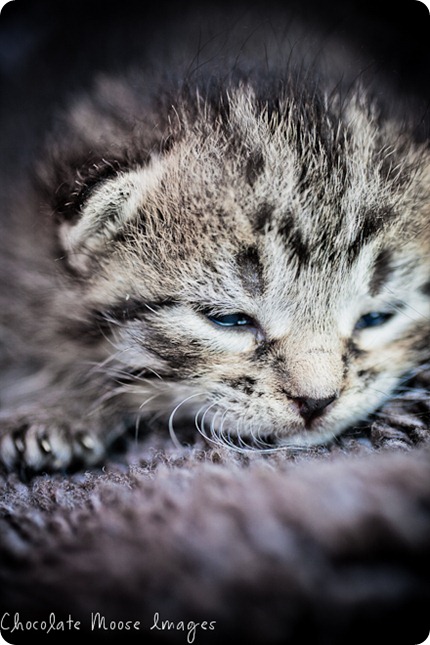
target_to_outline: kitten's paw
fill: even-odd
[[[105,453],[105,446],[96,433],[85,429],[72,429],[65,424],[51,424],[44,420],[19,418],[15,419],[0,420],[0,462],[9,470],[27,470],[31,472],[52,471],[61,470],[81,466],[89,466],[100,462]]]

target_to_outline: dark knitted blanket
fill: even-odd
[[[270,454],[238,454],[198,442],[175,449],[162,433],[128,440],[125,452],[116,452],[103,468],[71,475],[43,475],[23,483],[16,474],[1,477],[0,534],[0,580],[2,635],[12,643],[27,643],[38,634],[54,643],[65,632],[75,636],[89,631],[92,642],[175,642],[217,643],[229,638],[242,643],[370,643],[391,642],[411,645],[424,641],[430,626],[430,519],[429,372],[424,373],[400,396],[389,402],[368,428],[347,434],[333,446],[294,454],[284,450]]]

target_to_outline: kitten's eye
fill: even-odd
[[[243,326],[255,327],[256,323],[253,319],[245,314],[241,313],[233,313],[235,314],[219,315],[207,315],[207,318],[212,322],[220,326],[225,327],[245,327]]]
[[[370,313],[363,315],[358,321],[355,326],[355,330],[359,330],[372,327],[380,326],[387,322],[394,315],[393,312],[370,312]]]

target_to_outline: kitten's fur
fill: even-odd
[[[299,38],[279,16],[267,22],[242,12],[227,18],[168,34],[168,53],[158,44],[143,66],[126,73],[96,78],[91,92],[81,94],[57,121],[35,166],[37,179],[14,193],[4,225],[3,269],[9,276],[0,296],[5,351],[0,443],[0,460],[10,469],[22,464],[34,470],[65,468],[77,460],[88,464],[100,461],[107,446],[132,422],[163,423],[173,438],[177,421],[194,426],[210,438],[243,447],[306,446],[327,441],[370,415],[410,373],[427,362],[430,308],[430,159],[427,146],[417,140],[415,123],[390,107],[396,97],[376,98],[355,57],[347,61],[339,43],[327,41],[323,61],[319,45],[298,47]],[[255,324],[225,329],[208,318],[245,313]],[[355,328],[371,312],[394,314],[376,327]]]

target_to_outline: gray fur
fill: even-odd
[[[156,29],[145,4],[131,32],[125,23],[133,3],[121,2],[121,21],[99,42],[92,33],[114,7],[113,2],[92,20],[85,1],[85,14],[72,20],[73,56],[66,38],[62,58],[56,46],[6,85],[0,108],[2,143],[1,175],[0,268],[5,279],[0,289],[1,412],[0,416],[0,621],[18,612],[23,620],[74,617],[93,642],[186,642],[185,630],[150,632],[155,613],[175,623],[215,621],[214,632],[197,628],[195,643],[241,642],[267,644],[419,643],[427,636],[430,593],[429,344],[430,289],[429,152],[421,129],[423,113],[372,70],[363,48],[347,47],[335,34],[304,29],[285,12],[232,7],[227,15],[206,7],[183,14],[183,3],[174,3]],[[108,621],[140,621],[140,632],[90,631],[90,613],[101,612]],[[246,328],[220,329],[207,317],[235,312],[245,313],[255,321]],[[380,311],[394,315],[376,328],[355,328],[363,315]],[[116,67],[127,48],[133,51],[131,68]],[[114,41],[110,64],[103,59]]]
[[[329,42],[319,63],[307,61],[306,45],[294,49],[280,27],[258,22],[246,14],[231,29],[201,33],[203,61],[191,59],[195,40],[185,32],[171,44],[172,55],[163,62],[175,81],[164,81],[160,64],[123,75],[97,78],[90,93],[78,96],[50,135],[37,169],[38,183],[13,204],[12,221],[34,216],[33,204],[38,203],[42,240],[24,224],[20,234],[29,252],[10,258],[11,281],[2,296],[5,332],[9,345],[22,347],[28,366],[15,360],[4,396],[0,459],[10,469],[23,462],[32,470],[55,469],[79,460],[89,464],[99,461],[105,448],[134,419],[150,425],[154,417],[174,434],[177,420],[195,425],[209,440],[257,448],[304,447],[329,441],[347,428],[368,418],[407,376],[427,363],[430,299],[423,288],[428,279],[430,166],[427,148],[413,139],[413,124],[394,116],[363,82],[333,76],[334,45]],[[220,329],[205,317],[242,312],[256,322],[251,329]],[[376,329],[354,329],[361,317],[372,311],[393,313],[392,319]],[[389,269],[381,276],[381,258],[390,256]]]

